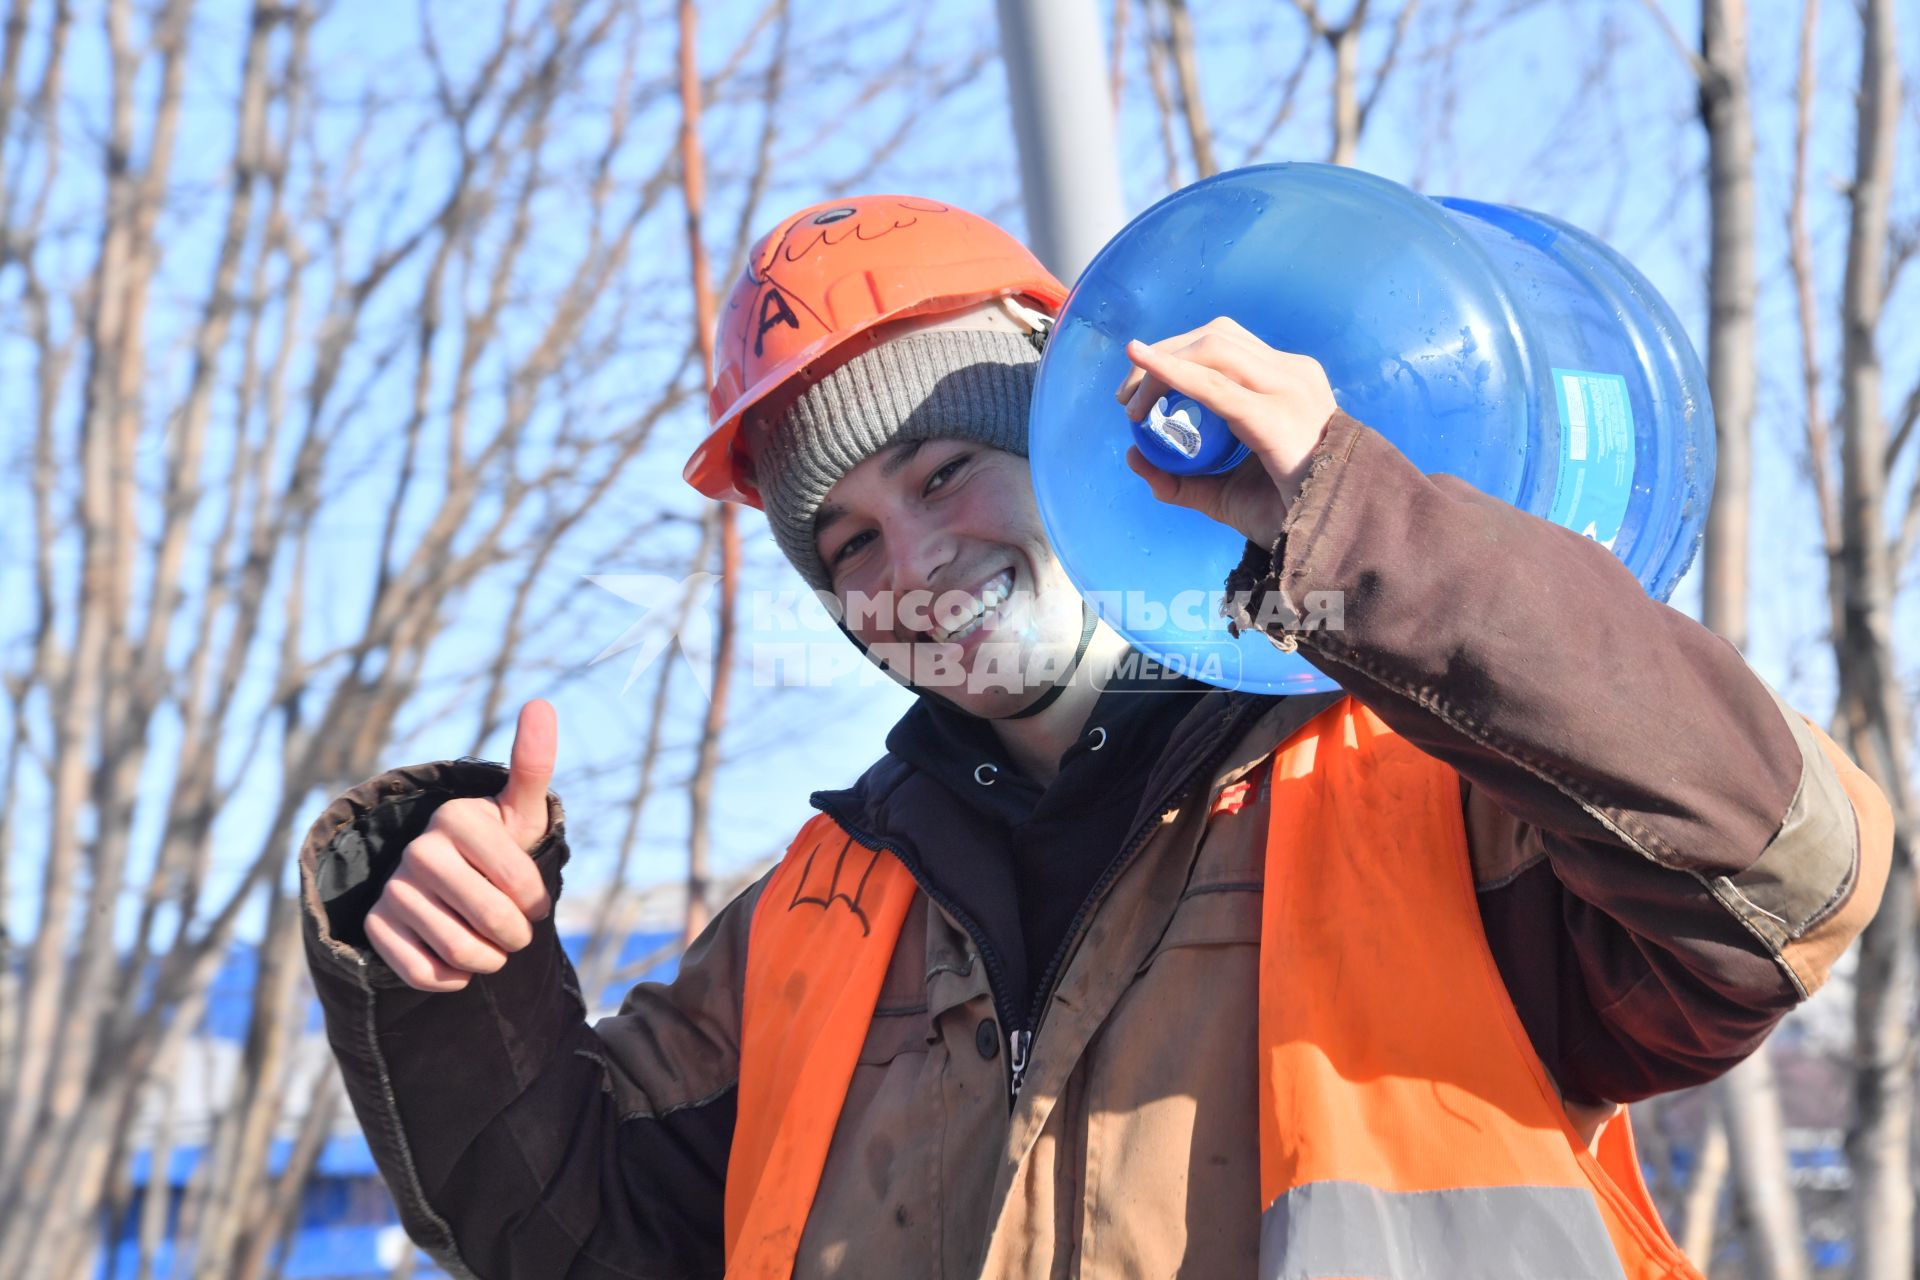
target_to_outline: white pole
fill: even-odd
[[[1031,247],[1049,269],[1070,285],[1099,249],[1127,220],[1119,176],[1111,90],[1102,54],[1102,30],[1094,0],[997,0],[1003,58],[1007,73]]]

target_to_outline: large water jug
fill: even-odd
[[[1047,345],[1032,406],[1029,446],[1039,512],[1075,587],[1140,649],[1209,683],[1276,694],[1332,689],[1333,681],[1257,634],[1231,639],[1212,609],[1245,541],[1203,515],[1155,502],[1124,461],[1136,432],[1112,394],[1131,367],[1123,351],[1128,339],[1158,340],[1226,314],[1273,346],[1319,359],[1342,409],[1386,436],[1425,472],[1444,472],[1607,545],[1657,599],[1668,596],[1698,548],[1713,487],[1714,433],[1704,371],[1675,314],[1640,273],[1596,237],[1538,212],[1460,199],[1429,199],[1387,180],[1348,168],[1302,163],[1255,166],[1221,174],[1174,193],[1141,214],[1104,247],[1076,283]],[[1190,406],[1161,404],[1159,439],[1220,466],[1221,443],[1198,438],[1218,421]]]

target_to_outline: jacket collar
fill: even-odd
[[[1208,787],[1217,790],[1254,766],[1312,718],[1345,695],[1340,691],[1299,695],[1271,695],[1214,689],[1200,698],[1177,724],[1147,777],[1135,823],[1148,816],[1148,809],[1176,804],[1191,787],[1195,780],[1188,778],[1185,786],[1172,785],[1196,753],[1215,753],[1225,741],[1233,743],[1212,768]],[[931,782],[916,765],[889,750],[847,788],[814,792],[810,798],[814,808],[838,817],[852,817],[866,832],[912,844],[912,823],[906,819],[918,806],[894,804],[895,793],[912,779]],[[908,718],[920,709],[909,708]]]

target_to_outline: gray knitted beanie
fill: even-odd
[[[790,405],[754,451],[754,479],[776,541],[795,568],[815,589],[829,590],[831,577],[816,550],[814,520],[831,487],[853,468],[891,443],[944,438],[968,439],[1026,457],[1028,411],[1040,354],[1029,337],[1003,330],[942,328],[906,334],[855,356],[819,380]]]

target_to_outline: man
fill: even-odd
[[[1316,362],[1274,350],[1229,320],[1128,350],[1137,370],[1117,392],[1135,419],[1173,385],[1221,414],[1253,456],[1226,477],[1176,479],[1133,460],[1155,498],[1200,509],[1250,538],[1228,590],[1239,614],[1338,679],[1345,694],[1275,699],[1116,670],[1126,643],[1079,605],[1037,519],[1023,455],[1037,345],[1065,290],[997,227],[932,200],[872,196],[802,209],[760,242],[723,318],[710,434],[687,468],[703,493],[759,505],[795,568],[842,605],[848,638],[922,695],[855,786],[823,794],[782,864],[721,911],[668,984],[643,984],[594,1028],[550,921],[567,847],[550,779],[558,731],[544,702],[523,709],[509,768],[461,760],[392,771],[334,802],[303,849],[309,960],[356,1109],[411,1235],[453,1271],[482,1277],[747,1275],[1658,1276],[1693,1274],[1652,1213],[1619,1104],[1714,1078],[1754,1049],[1786,1010],[1815,989],[1878,903],[1891,844],[1885,803],[1819,730],[1781,704],[1727,644],[1644,593],[1605,549],[1442,477],[1423,477],[1386,440],[1339,412]],[[1344,592],[1343,630],[1296,629],[1284,604],[1315,590]]]

